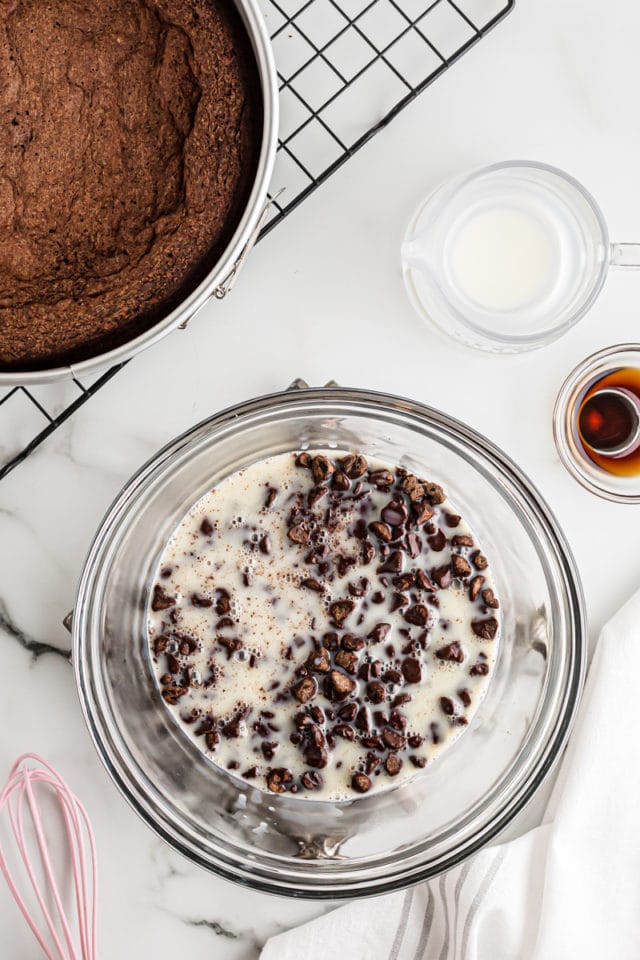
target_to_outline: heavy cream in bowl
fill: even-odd
[[[229,475],[198,500],[174,531],[159,560],[148,607],[149,650],[161,696],[180,728],[216,766],[264,792],[307,799],[342,801],[389,789],[415,777],[455,743],[471,723],[492,678],[501,634],[500,604],[483,547],[437,483],[346,450],[275,455]]]

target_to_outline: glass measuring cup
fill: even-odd
[[[584,316],[599,295],[610,267],[640,267],[640,243],[610,243],[606,222],[596,201],[576,179],[556,168],[537,162],[517,161],[500,163],[467,173],[446,183],[425,200],[412,219],[401,248],[402,266],[406,289],[417,312],[451,336],[472,347],[494,352],[511,353],[542,347],[564,334]]]

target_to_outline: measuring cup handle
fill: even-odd
[[[640,243],[612,243],[610,249],[610,266],[620,268],[629,268],[640,269]]]

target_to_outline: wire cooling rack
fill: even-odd
[[[281,114],[278,149],[272,183],[274,196],[284,187],[272,206],[271,214],[261,236],[267,233],[444,71],[509,13],[516,0],[295,0],[259,0],[272,38],[278,72]],[[0,480],[121,370],[122,363],[104,374],[33,387],[0,388]]]

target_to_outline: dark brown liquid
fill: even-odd
[[[580,437],[585,446],[585,455],[608,473],[620,476],[632,476],[640,474],[640,449],[635,450],[625,456],[619,457],[609,456],[605,453],[596,453],[591,447],[596,446],[602,450],[617,448],[629,438],[633,428],[632,417],[625,403],[611,395],[599,396],[599,391],[612,387],[623,388],[640,398],[640,368],[619,368],[594,383],[586,393],[579,410],[577,420]]]

